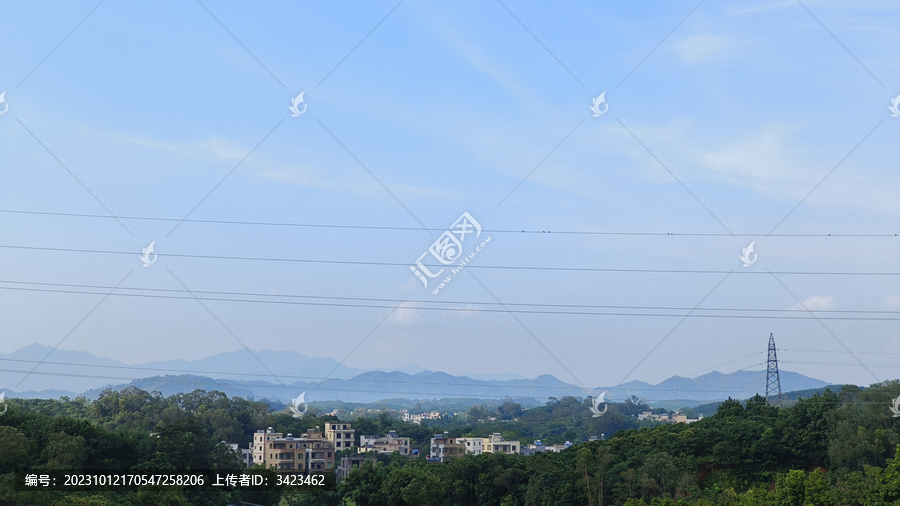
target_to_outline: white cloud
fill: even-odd
[[[798,304],[791,307],[790,310],[808,310],[812,311],[827,310],[832,308],[835,296],[814,296],[810,297]]]
[[[697,63],[710,61],[723,58],[727,52],[733,45],[727,38],[715,35],[706,34],[688,37],[677,43],[677,50],[680,57],[684,60],[690,63]]]
[[[744,14],[752,14],[771,11],[772,10],[780,10],[788,8],[795,8],[800,6],[793,0],[787,1],[779,1],[764,3],[757,3],[748,7],[741,5],[738,9],[732,10],[732,13],[737,15]]]
[[[525,82],[512,71],[502,58],[492,58],[486,50],[487,46],[476,41],[472,32],[465,33],[462,26],[451,23],[444,19],[439,19],[428,13],[425,18],[430,26],[431,34],[446,44],[463,62],[493,81],[511,96],[515,97],[524,104],[536,104],[535,96],[521,83]]]
[[[891,294],[886,296],[883,302],[884,306],[890,309],[900,309],[900,294]]]
[[[210,138],[201,140],[184,142],[175,142],[163,141],[143,136],[117,134],[99,133],[104,136],[115,136],[124,144],[141,147],[153,150],[177,155],[183,158],[200,159],[219,161],[239,161],[247,155],[249,149],[236,143],[219,138]],[[103,140],[108,143],[108,137]]]
[[[791,155],[790,143],[793,135],[800,129],[795,126],[781,123],[771,123],[764,126],[758,133],[742,136],[746,139],[716,150],[697,152],[694,156],[700,164],[710,170],[729,176],[740,182],[760,188],[760,184],[791,179],[803,179],[804,174],[797,170],[798,164]]]
[[[421,307],[421,303],[402,302],[396,309],[394,309],[388,318],[388,322],[404,326],[412,325],[421,319],[421,311],[416,308]]]
[[[273,170],[267,169],[260,172],[259,176],[265,179],[269,179],[279,181],[284,183],[308,186],[313,184],[313,181],[307,171],[294,169],[280,170]]]
[[[404,282],[398,285],[397,288],[405,292],[415,292],[424,293],[425,287],[424,289],[421,283],[414,275],[410,274],[410,277]]]
[[[465,304],[463,305],[453,305],[452,307],[453,311],[449,311],[448,313],[457,318],[473,318],[481,313],[479,306],[472,304]]]

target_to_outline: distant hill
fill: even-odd
[[[166,395],[198,389],[222,391],[231,396],[286,402],[305,391],[307,401],[339,400],[343,402],[364,404],[386,399],[457,399],[461,398],[498,399],[506,398],[529,399],[541,404],[551,397],[585,397],[606,389],[609,402],[620,402],[633,395],[647,402],[660,406],[683,407],[723,400],[729,397],[745,399],[757,393],[764,394],[765,371],[740,371],[729,374],[713,372],[693,378],[674,376],[654,385],[639,381],[633,381],[614,387],[587,389],[562,381],[549,374],[530,379],[505,374],[466,376],[426,370],[410,364],[401,371],[363,371],[343,366],[333,359],[309,357],[294,351],[242,350],[220,353],[194,361],[176,360],[130,364],[80,351],[58,350],[46,356],[53,349],[35,344],[0,357],[4,372],[0,372],[0,390],[8,391],[11,397],[51,398],[64,395],[74,397],[83,393],[94,398],[106,387],[120,389],[132,385],[147,391],[157,390]],[[826,382],[788,371],[781,371],[782,390],[786,392],[822,388]],[[22,390],[16,392],[11,389],[42,360],[40,366],[22,385]],[[320,384],[318,378],[329,376]]]
[[[40,362],[46,359],[19,387],[30,392],[65,390],[70,393],[79,392],[105,384],[117,383],[135,376],[122,374],[114,367],[127,365],[112,359],[97,356],[87,352],[68,350],[58,350],[37,344],[33,344],[5,355],[0,355],[1,370],[0,375],[0,386],[9,389],[16,386]],[[62,365],[56,363],[67,363],[84,364],[89,367]],[[60,376],[61,372],[71,376]]]
[[[34,373],[22,384],[22,388],[35,391],[60,389],[60,373],[68,374],[64,382],[65,390],[71,392],[82,392],[128,381],[134,378],[150,377],[170,373],[200,374],[209,378],[220,378],[265,379],[274,382],[271,372],[280,377],[281,381],[320,378],[330,373],[333,378],[349,378],[364,371],[347,367],[330,358],[308,357],[294,351],[276,351],[264,350],[254,351],[252,355],[245,350],[225,352],[192,361],[174,360],[130,364],[80,351],[58,349],[34,344],[5,355],[0,355],[3,370],[16,372],[0,372],[0,387],[11,388],[19,383],[39,362],[43,361]]]
[[[373,371],[361,374],[349,379],[328,379],[321,383],[300,381],[281,385],[261,380],[252,381],[225,379],[216,379],[194,375],[168,375],[139,379],[112,387],[118,389],[134,386],[149,391],[157,390],[166,395],[198,389],[222,391],[230,396],[234,395],[249,398],[288,401],[306,391],[306,401],[321,401],[338,399],[350,403],[369,403],[390,398],[423,399],[465,397],[502,399],[506,397],[515,398],[546,399],[551,396],[559,397],[569,395],[581,397],[585,395],[585,391],[578,387],[561,381],[550,375],[543,375],[534,379],[498,380],[478,380],[462,376],[455,376],[441,372],[425,371],[415,374]],[[102,389],[95,389],[85,394],[91,398],[98,396]]]
[[[705,402],[723,400],[729,397],[736,398],[748,398],[757,393],[764,396],[765,392],[766,371],[738,371],[728,374],[713,372],[693,378],[674,376],[655,385],[637,381],[628,382],[616,387],[607,388],[611,400],[623,399],[634,395],[649,402],[673,400],[689,400]],[[826,382],[797,373],[781,370],[780,375],[783,391],[804,390],[828,386]]]

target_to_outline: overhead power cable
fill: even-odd
[[[467,264],[466,269],[484,269],[540,271],[595,272],[671,273],[676,274],[726,274],[769,275],[860,276],[900,276],[900,272],[874,271],[772,271],[736,270],[692,269],[650,269],[583,267],[538,266],[490,265]],[[409,268],[411,262],[387,262],[344,260],[233,256],[171,253],[158,253],[158,258],[168,257],[193,259],[299,263],[401,267]],[[23,250],[116,255],[132,257],[138,253],[132,251],[124,251],[66,248],[59,248],[0,244],[0,248]]]
[[[632,307],[645,312],[608,311],[588,311],[551,307],[547,309],[517,309],[518,304],[504,304],[508,307],[475,307],[484,303],[467,303],[462,307],[443,305],[419,305],[411,303],[400,307],[406,310],[529,314],[602,316],[654,317],[728,318],[747,319],[832,320],[865,321],[900,321],[900,314],[894,313],[894,317],[882,316],[817,316],[799,310],[718,308],[706,309],[698,308],[686,313],[671,312],[684,310],[677,308],[665,308],[634,306]],[[125,293],[137,290],[155,290],[150,289],[120,288],[110,293],[104,293],[93,288],[89,289],[73,289],[34,288],[19,286],[0,286],[0,290],[13,291],[89,295],[100,295],[112,297],[128,297],[175,300],[183,300],[283,305],[390,309],[397,305],[380,303],[376,300],[371,303],[332,302],[304,300],[276,300],[241,298],[214,296],[201,296],[205,292],[193,291],[191,295],[184,294],[179,295],[156,293]],[[769,314],[753,314],[767,311],[781,313],[773,315]],[[646,312],[647,311],[669,311],[667,312]],[[722,311],[735,311],[726,314]],[[619,307],[610,305],[610,309]],[[745,311],[752,314],[740,314]],[[596,308],[603,309],[603,305]]]
[[[803,312],[798,309],[734,308],[694,308],[679,306],[653,306],[543,303],[491,302],[448,300],[401,299],[389,298],[288,294],[276,294],[256,292],[193,290],[136,287],[67,283],[55,283],[31,281],[6,280],[0,279],[0,284],[27,285],[46,287],[89,289],[99,290],[103,295],[113,290],[159,293],[199,294],[237,296],[246,297],[318,299],[348,301],[419,304],[510,307],[535,307],[609,309],[667,310],[671,311],[682,310],[756,312],[775,312],[798,313]],[[813,313],[883,314],[900,316],[900,310],[852,310],[812,309]],[[784,350],[788,351],[818,351],[816,350]]]
[[[841,362],[828,362],[806,361],[784,360],[779,360],[779,362],[796,364],[813,365],[842,366],[854,366],[858,367],[859,363]],[[865,364],[870,367],[889,368],[900,368],[900,364]]]
[[[0,213],[65,217],[150,221],[252,226],[287,227],[399,231],[427,231],[442,230],[446,226],[436,226],[432,228],[392,226],[301,223],[261,221],[219,220],[185,219],[141,216],[117,216],[81,213],[50,212],[0,209]],[[761,233],[754,234],[738,233],[656,232],[612,231],[543,230],[521,229],[486,229],[482,232],[495,233],[525,234],[586,235],[631,236],[673,236],[696,237],[842,237],[899,237],[899,233],[853,233],[849,234],[829,233],[779,233],[775,234]]]
[[[780,349],[779,347],[778,351],[798,352],[805,353],[829,353],[848,354],[848,352],[844,350],[819,350],[797,349]],[[851,353],[858,355],[863,355],[867,354],[874,355],[900,355],[900,352],[862,352],[854,351]]]

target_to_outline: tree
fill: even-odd
[[[594,505],[592,485],[593,478],[592,471],[595,465],[594,457],[591,451],[587,447],[579,448],[576,454],[576,471],[581,477],[585,491],[588,505]]]
[[[51,435],[42,453],[41,458],[47,461],[46,467],[53,469],[71,469],[69,470],[81,469],[85,461],[87,454],[86,442],[84,437],[78,436],[70,436],[62,432]]]
[[[0,442],[2,442],[3,449],[0,453],[0,474],[8,473],[25,467],[29,461],[28,442],[25,434],[13,427],[7,426],[0,426]]]
[[[503,420],[510,420],[520,417],[523,411],[520,404],[510,401],[505,401],[500,405],[498,409],[498,413]]]

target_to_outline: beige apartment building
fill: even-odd
[[[429,457],[427,460],[431,462],[445,462],[453,458],[458,458],[466,454],[466,448],[464,444],[458,442],[456,438],[449,438],[445,432],[444,434],[436,434],[431,439]]]
[[[483,453],[505,453],[516,454],[520,453],[520,441],[505,441],[500,433],[495,433],[487,438],[482,438],[482,449]]]
[[[348,422],[325,422],[325,438],[333,444],[336,451],[339,451],[351,448],[355,446],[355,431]]]
[[[309,430],[300,437],[295,438],[291,433],[284,436],[270,427],[266,430],[259,430],[254,435],[251,456],[251,461],[254,465],[258,464],[285,474],[302,474],[331,471],[335,465],[335,447],[318,428]]]

